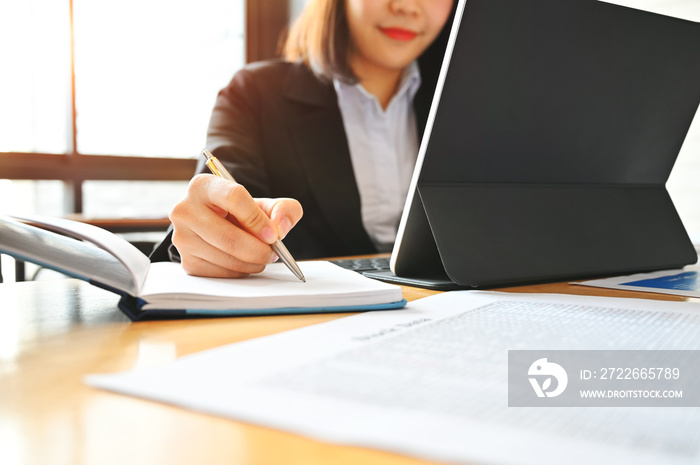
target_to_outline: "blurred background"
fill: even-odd
[[[210,112],[218,92],[245,63],[276,56],[280,36],[301,10],[306,0],[21,0],[0,2],[0,137],[0,213],[71,215],[132,237],[135,242],[151,243],[162,237],[170,208],[184,193],[195,166],[195,160],[203,146]],[[694,236],[700,236],[700,116],[696,118],[667,185],[687,229]],[[700,22],[700,0],[609,0],[616,3]],[[3,267],[14,267],[10,260],[3,260]]]
[[[160,240],[167,225],[167,212],[185,192],[188,179],[194,174],[195,160],[203,147],[210,113],[218,92],[245,63],[276,56],[279,39],[292,18],[302,10],[305,0],[23,0],[0,2],[0,128],[0,212],[12,214],[30,213],[69,216],[105,227],[141,245]],[[2,264],[6,280],[12,277],[13,261],[6,256]]]

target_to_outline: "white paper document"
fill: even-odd
[[[700,350],[700,304],[575,296],[464,291],[445,293],[409,303],[405,310],[367,313],[194,354],[156,368],[109,375],[92,375],[86,379],[90,385],[339,443],[387,450],[437,461],[480,464],[677,464],[700,463],[700,408],[508,408],[508,350],[586,350],[678,349]]]

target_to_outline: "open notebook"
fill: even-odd
[[[357,311],[402,308],[405,304],[400,287],[375,281],[327,262],[301,262],[300,266],[307,279],[306,283],[301,282],[281,263],[268,266],[264,272],[241,279],[204,278],[187,275],[177,263],[151,263],[145,255],[125,240],[101,228],[60,218],[40,217],[24,218],[33,225],[7,217],[0,217],[0,252],[64,273],[121,295],[119,307],[131,320],[218,316]]]

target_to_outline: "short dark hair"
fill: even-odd
[[[318,75],[330,80],[338,78],[346,82],[353,83],[358,81],[350,65],[349,60],[352,44],[345,7],[345,0],[309,0],[300,16],[293,24],[290,29],[283,48],[283,55],[289,61],[302,61]]]

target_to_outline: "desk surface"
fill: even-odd
[[[112,372],[164,363],[177,357],[218,346],[336,319],[348,314],[306,315],[131,323],[116,309],[117,296],[76,280],[0,284],[0,463],[51,464],[174,464],[208,463],[263,464],[408,464],[425,462],[378,451],[331,445],[291,434],[94,389],[81,384],[84,374]],[[590,288],[560,283],[500,289],[511,292],[535,292],[632,297],[665,300],[689,300],[680,297]],[[405,298],[413,300],[435,292],[404,287]]]

